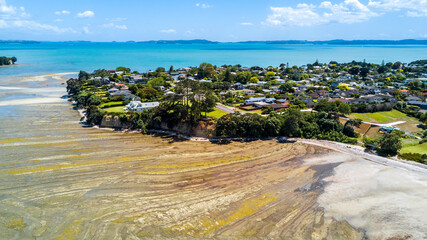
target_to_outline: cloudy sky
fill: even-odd
[[[208,0],[204,1],[183,0],[179,1],[165,0],[150,1],[142,0],[74,0],[70,1],[56,0],[0,0],[0,40],[41,40],[56,41],[79,40],[102,41],[136,41],[170,39],[205,39],[217,41],[276,40],[319,40],[342,39],[427,39],[427,0],[332,0],[328,1],[310,0],[305,1],[277,0]]]

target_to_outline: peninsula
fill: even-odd
[[[406,64],[400,62],[377,64],[362,62],[339,63],[334,61],[326,64],[317,62],[298,67],[285,64],[275,67],[245,67],[238,65],[215,66],[205,62],[196,67],[187,67],[180,69],[158,67],[155,71],[137,72],[123,66],[113,70],[98,69],[91,73],[81,71],[77,79],[67,80],[67,90],[78,107],[85,109],[86,124],[119,129],[138,130],[144,133],[155,130],[164,130],[192,136],[212,138],[247,138],[293,137],[335,141],[361,145],[384,156],[393,156],[398,154],[402,158],[423,163],[427,163],[426,146],[427,131],[423,130],[427,121],[427,86],[427,72],[426,61],[421,60]]]

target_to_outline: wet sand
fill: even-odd
[[[226,145],[219,145],[208,142],[185,141],[166,136],[146,136],[141,134],[115,132],[85,127],[77,122],[81,116],[66,102],[0,106],[0,239],[231,239],[362,239],[366,237],[377,239],[411,236],[415,239],[422,239],[426,231],[422,224],[427,218],[420,213],[426,208],[421,204],[425,197],[427,179],[424,174],[395,168],[364,160],[358,156],[300,142],[282,144],[275,141],[234,142]],[[58,77],[36,82],[40,88],[58,81]],[[28,87],[26,82],[7,87]],[[395,179],[406,179],[401,182]]]

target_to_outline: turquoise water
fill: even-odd
[[[153,70],[160,65],[167,68],[172,65],[176,68],[197,65],[205,61],[216,65],[229,64],[240,64],[244,66],[277,66],[282,63],[288,63],[292,65],[301,65],[314,62],[317,58],[320,62],[328,62],[333,60],[340,62],[347,62],[352,60],[379,63],[383,61],[401,61],[407,63],[414,60],[427,58],[427,46],[346,46],[324,45],[280,45],[229,43],[207,44],[190,44],[186,45],[170,44],[126,43],[86,43],[82,42],[72,43],[65,43],[46,42],[38,44],[0,44],[0,56],[17,56],[20,66],[0,68],[0,78],[6,76],[23,76],[65,72],[76,72],[80,70],[92,71],[99,68],[112,69],[118,66],[126,66],[141,71]]]

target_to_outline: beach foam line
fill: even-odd
[[[40,75],[35,75],[23,77],[24,78],[23,82],[34,81],[46,81],[47,79],[47,78],[51,77],[58,80],[59,79],[61,79],[68,75],[78,74],[78,72],[67,72],[63,73],[55,73]]]

